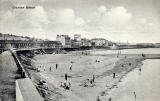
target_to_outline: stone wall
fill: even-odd
[[[44,101],[44,100],[40,95],[30,79],[28,78],[22,78],[24,79],[20,79],[16,80],[16,101]]]

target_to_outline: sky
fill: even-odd
[[[134,43],[151,42],[155,43],[160,42],[160,0],[0,0],[0,32],[3,33],[11,33],[9,34],[28,36],[45,39],[55,40],[57,34],[64,34],[69,35],[72,39],[74,34],[80,34],[83,38],[85,37],[90,39],[93,38],[104,38],[111,41],[118,42],[129,42]],[[36,9],[16,9],[13,7],[18,7],[22,6],[34,6]]]

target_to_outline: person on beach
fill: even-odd
[[[113,73],[113,78],[115,78],[115,73]]]
[[[96,101],[101,101],[99,96],[98,96]]]
[[[109,101],[113,100],[111,98],[111,96],[109,96],[108,101]]]
[[[139,69],[140,73],[141,71],[141,66]]]
[[[136,101],[136,94],[137,93],[133,92],[135,100]]]
[[[51,73],[51,65],[49,69],[50,71]]]
[[[62,84],[62,83],[62,81],[60,87],[64,86]]]
[[[45,70],[45,65],[44,67],[44,72]]]
[[[72,64],[70,67],[70,71],[72,71]]]
[[[144,59],[145,56],[142,52],[142,56]]]
[[[67,81],[68,76],[65,72],[65,80]]]
[[[92,82],[94,81],[90,80],[90,84],[94,83]]]
[[[71,83],[69,81],[69,87],[71,87]]]
[[[93,84],[95,80],[95,76],[93,74],[93,80],[92,78],[93,82]]]
[[[58,64],[56,64],[56,70],[58,68]]]
[[[65,90],[67,85],[65,81],[64,83],[64,89],[65,87]]]

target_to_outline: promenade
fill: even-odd
[[[16,73],[17,69],[17,67],[13,58],[10,52],[6,51],[1,54],[0,55],[0,101],[15,101],[16,99],[15,83],[16,77],[18,74]]]

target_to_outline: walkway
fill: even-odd
[[[10,52],[6,51],[1,54],[0,55],[0,101],[15,101],[16,99],[15,84],[15,80],[17,79],[15,79],[18,74],[16,74],[17,68],[17,67],[13,58]]]

